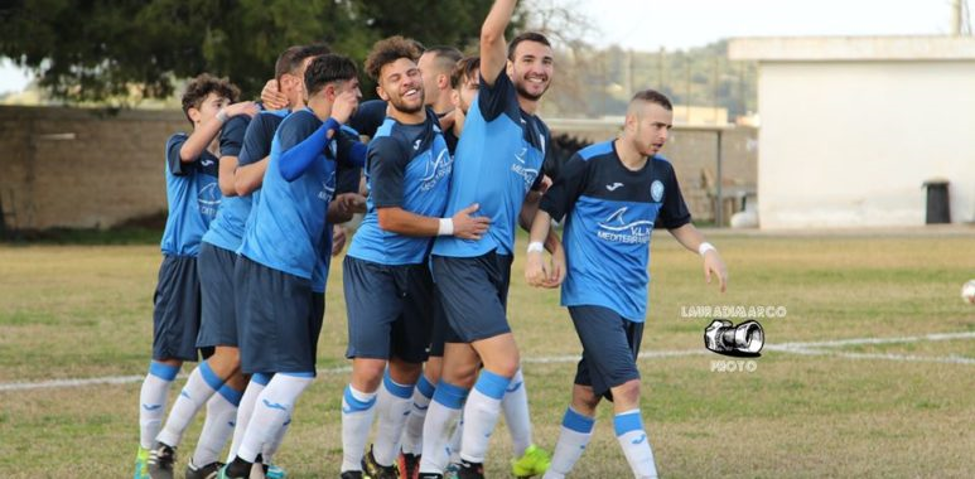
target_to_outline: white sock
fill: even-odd
[[[448,465],[448,461],[451,453],[448,445],[456,423],[461,414],[464,403],[469,393],[466,389],[441,381],[437,386],[428,410],[423,430],[423,436],[424,440],[420,466],[420,472],[442,474]]]
[[[344,391],[342,406],[342,428],[343,460],[340,472],[361,470],[361,462],[374,415],[377,393],[365,393],[357,390],[349,384]]]
[[[529,446],[533,443],[532,436],[532,426],[530,418],[527,392],[522,372],[520,367],[511,380],[510,384],[507,388],[501,404],[505,419],[505,423],[511,436],[513,448],[513,457],[518,458],[522,457]]]
[[[258,398],[257,404],[248,425],[243,439],[237,452],[237,456],[248,462],[255,462],[257,455],[261,453],[265,444],[271,441],[283,425],[292,415],[296,401],[307,387],[314,379],[314,373],[276,373]]]
[[[192,371],[180,394],[177,398],[170,412],[164,427],[155,440],[174,448],[180,444],[183,434],[197,413],[223,384],[224,380],[218,377],[212,370],[205,360]]]
[[[159,433],[164,415],[169,389],[180,368],[176,366],[170,366],[156,361],[152,361],[147,375],[142,385],[140,393],[139,415],[140,423],[140,447],[150,449]]]
[[[501,401],[511,380],[505,377],[493,373],[486,369],[482,369],[473,390],[469,396],[464,411],[465,422],[462,442],[461,459],[468,462],[477,463],[483,463],[488,449],[491,434],[495,427],[501,411]]]
[[[639,479],[656,479],[658,476],[649,439],[644,429],[639,408],[621,413],[616,414],[614,418],[614,427],[617,437],[635,477]]]
[[[259,373],[254,373],[249,381],[238,407],[237,415],[232,442],[226,462],[229,463],[233,461],[242,442],[254,410],[257,403],[257,399],[263,391],[271,379],[270,375]]]
[[[273,458],[282,443],[293,420],[293,417],[289,417],[278,431],[274,438],[270,442],[265,444],[262,452],[263,464],[268,465],[273,464]]]
[[[564,415],[560,434],[552,456],[550,467],[542,479],[561,479],[570,472],[583,453],[591,438],[595,420],[594,418],[585,416],[577,412],[569,406]]]
[[[378,417],[377,426],[377,433],[374,441],[373,450],[374,458],[379,465],[390,466],[396,461],[399,452],[400,442],[407,419],[411,412],[413,401],[414,384],[404,385],[394,382],[387,369],[378,396],[376,409]]]
[[[418,455],[422,453],[424,420],[435,390],[434,386],[422,374],[413,394],[413,406],[407,419],[402,441],[402,451],[407,454]]]
[[[462,410],[456,426],[453,430],[448,443],[449,463],[451,464],[455,464],[460,462],[461,445],[464,428],[464,422],[463,410]]]
[[[207,403],[206,419],[193,456],[193,465],[204,466],[217,461],[228,439],[234,431],[238,405],[241,399],[242,393],[225,384],[218,390],[217,394],[213,395]]]

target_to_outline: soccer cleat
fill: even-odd
[[[458,472],[460,469],[460,465],[457,463],[450,463],[447,467],[442,478],[447,479],[458,479]]]
[[[272,464],[268,464],[264,466],[264,473],[266,479],[286,479],[287,475],[286,471],[282,468],[276,465]]]
[[[238,457],[231,462],[225,465],[219,469],[219,474],[216,479],[249,479],[251,475],[252,464],[244,461]]]
[[[196,466],[191,458],[186,468],[185,479],[217,479],[221,469],[225,464],[218,462],[213,462],[204,466]]]
[[[149,450],[140,446],[138,450],[135,465],[135,469],[133,479],[150,479],[148,468]]]
[[[484,479],[484,469],[482,463],[474,463],[461,460],[457,474],[457,479]]]
[[[149,452],[148,467],[149,477],[152,479],[174,479],[173,468],[175,460],[176,452],[174,448],[156,441],[153,447]]]
[[[360,471],[346,471],[341,474],[340,479],[363,479],[363,473]]]
[[[399,472],[400,470],[402,479],[418,479],[420,459],[421,459],[420,455],[417,455],[405,453],[401,453],[399,457]]]
[[[365,478],[374,479],[399,479],[399,474],[395,465],[383,466],[377,463],[374,457],[372,446],[369,451],[362,459],[361,464],[363,469],[362,473]]]
[[[512,469],[512,473],[516,478],[523,479],[529,478],[537,475],[541,475],[545,473],[549,467],[551,459],[547,451],[534,445],[530,445],[521,457],[511,461]]]

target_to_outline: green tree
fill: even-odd
[[[165,97],[172,94],[175,80],[206,72],[231,78],[249,96],[256,95],[273,72],[273,62],[280,52],[291,45],[323,42],[361,62],[374,41],[397,33],[414,38],[427,45],[453,45],[463,48],[477,43],[481,24],[493,0],[177,0],[16,0],[0,4],[0,54],[38,73],[40,84],[58,97],[73,101],[100,101],[129,94],[135,88],[148,97]]]

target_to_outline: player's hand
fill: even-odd
[[[252,118],[259,113],[259,109],[256,103],[252,101],[245,101],[230,105],[224,110],[228,117],[232,117],[242,115],[246,115]]]
[[[358,106],[358,94],[356,90],[349,90],[338,95],[332,107],[331,118],[335,119],[339,124],[344,124],[348,121],[352,114]]]
[[[541,286],[546,288],[553,289],[560,286],[564,279],[566,274],[566,260],[563,248],[559,248],[552,254],[550,267],[548,269],[547,276],[542,283]]]
[[[526,260],[525,277],[528,284],[534,287],[541,287],[546,281],[549,276],[544,259],[544,252],[540,251],[534,251],[526,254]]]
[[[338,212],[343,215],[350,215],[356,213],[359,205],[360,201],[363,205],[366,200],[356,193],[343,193],[336,196],[334,200]]]
[[[269,110],[278,110],[288,107],[289,102],[287,97],[283,93],[279,91],[278,82],[274,79],[272,79],[267,81],[261,93],[261,100],[266,108]]]
[[[332,249],[331,254],[333,257],[339,255],[343,249],[347,241],[347,235],[345,230],[342,226],[338,225],[333,225],[333,236]]]
[[[456,109],[443,115],[439,120],[440,127],[442,131],[446,131],[452,128],[456,121]]]
[[[712,249],[706,252],[704,258],[704,271],[707,284],[711,284],[713,275],[717,276],[719,283],[720,292],[724,293],[726,290],[728,279],[728,275],[725,263],[723,261],[717,251]]]
[[[546,193],[553,183],[553,180],[547,175],[543,175],[543,178],[541,182],[540,188],[539,192],[543,194]]]
[[[479,205],[475,203],[457,212],[452,218],[454,230],[453,231],[453,236],[463,239],[475,240],[479,240],[488,229],[491,219],[484,217],[472,217],[471,215],[479,209]]]

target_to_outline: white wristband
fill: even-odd
[[[542,242],[538,242],[536,241],[534,242],[530,242],[528,245],[527,249],[527,253],[539,252],[540,253],[544,251],[544,246]]]
[[[453,235],[454,227],[452,218],[440,218],[439,221],[438,236],[446,236]]]
[[[228,119],[228,115],[225,109],[220,109],[216,115],[216,117],[221,123],[221,124],[225,123]]]
[[[709,251],[717,251],[716,249],[711,243],[707,242],[702,242],[698,249],[699,255],[703,256]]]

